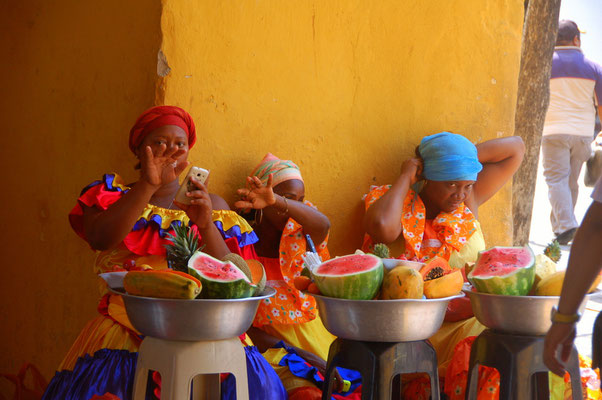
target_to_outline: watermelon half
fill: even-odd
[[[358,300],[368,300],[374,298],[381,286],[383,278],[383,264],[381,258],[368,254],[355,254],[335,258],[321,264],[311,272],[314,281],[323,295],[330,297]]]
[[[494,247],[484,251],[480,252],[474,267],[467,277],[477,291],[492,294],[523,296],[528,294],[533,284],[535,277],[535,256],[529,246],[523,247]]]
[[[246,274],[231,262],[223,262],[203,252],[198,251],[188,260],[188,266],[189,274],[199,279],[202,283],[202,289],[199,297],[207,299],[229,299],[244,298],[253,296],[257,289],[257,286],[252,284]]]

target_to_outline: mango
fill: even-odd
[[[538,283],[535,291],[535,295],[540,296],[560,296],[562,291],[562,287],[565,276],[565,270],[554,273],[544,278]],[[602,276],[599,274],[588,291],[589,294],[594,291],[600,283]]]
[[[398,299],[422,299],[423,295],[423,285],[424,285],[422,276],[419,272],[412,268],[404,266],[399,266],[394,268],[386,274],[385,273],[381,290],[381,297],[383,300]]]

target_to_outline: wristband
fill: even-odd
[[[277,209],[277,214],[280,215],[287,215],[289,213],[287,199],[286,197],[282,196],[282,197],[284,201],[285,206],[285,210],[283,211],[278,211]]]
[[[555,323],[560,323],[571,324],[575,323],[579,321],[581,317],[581,314],[577,313],[571,314],[565,314],[559,313],[557,307],[553,306],[551,311],[551,315],[550,317],[552,322]]]

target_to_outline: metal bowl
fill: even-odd
[[[437,299],[366,300],[351,300],[335,298],[312,294],[316,299],[324,325],[329,332],[338,337],[359,341],[388,342],[399,342],[425,340],[434,334],[440,327],[443,321],[448,303],[451,299],[464,296],[460,294],[455,296]]]
[[[470,298],[473,311],[477,320],[488,328],[507,333],[537,336],[545,335],[551,326],[550,316],[552,307],[558,304],[559,296],[511,296],[491,294],[477,292],[470,286],[466,286],[463,290]],[[579,312],[583,313],[589,294],[580,305]]]
[[[260,296],[237,299],[196,299],[192,300],[152,298],[129,295],[122,289],[109,289],[115,294],[122,295],[128,317],[134,327],[144,335],[168,340],[181,341],[211,341],[231,338],[241,335],[250,327],[255,316],[260,301],[274,295],[277,291],[270,287],[266,287]]]
[[[426,264],[420,262],[405,260],[386,258],[382,259],[385,270],[389,271],[390,270],[398,266],[406,266],[418,271]]]

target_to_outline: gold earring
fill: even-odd
[[[257,211],[256,209],[254,221],[254,225],[257,226],[260,224],[261,224],[263,215],[262,209],[258,209]],[[258,218],[258,213],[259,215],[259,221]]]

